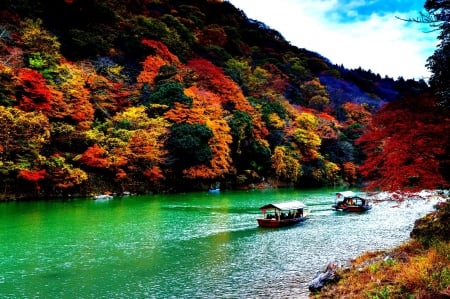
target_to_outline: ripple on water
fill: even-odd
[[[0,228],[6,241],[0,244],[1,287],[9,297],[74,297],[95,298],[99,297],[214,298],[308,298],[307,285],[316,273],[330,261],[342,263],[366,251],[392,248],[407,239],[416,219],[432,209],[433,203],[428,201],[408,201],[396,207],[390,202],[376,203],[371,211],[361,214],[344,214],[330,210],[334,201],[333,192],[313,192],[309,195],[302,191],[271,192],[224,192],[213,197],[200,194],[150,197],[131,197],[118,201],[112,200],[106,205],[98,205],[91,201],[68,203],[39,204],[20,207],[16,213],[13,205],[4,205],[5,210],[0,220]],[[273,201],[284,201],[290,198],[302,198],[312,211],[308,220],[294,227],[279,229],[258,229],[255,218],[259,216],[259,207],[267,203],[269,197]]]

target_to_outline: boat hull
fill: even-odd
[[[369,210],[373,207],[369,206],[349,206],[343,207],[333,206],[333,209],[337,210],[335,211],[352,212],[364,212]]]
[[[284,219],[280,220],[272,219],[268,219],[258,218],[257,220],[258,224],[260,227],[273,228],[283,227],[290,226],[297,224],[306,220],[306,217],[298,217],[300,218]]]
[[[113,196],[111,195],[104,194],[102,195],[98,195],[94,196],[94,200],[108,200],[113,199]]]

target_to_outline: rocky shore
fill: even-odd
[[[437,299],[450,298],[450,199],[448,191],[425,191],[409,195],[398,194],[397,200],[403,201],[407,198],[421,198],[425,200],[436,200],[435,210],[415,222],[414,227],[410,234],[411,239],[398,247],[388,251],[369,252],[354,259],[348,265],[341,267],[330,264],[322,271],[318,273],[310,284],[310,298],[345,298],[349,299],[370,298],[396,298]],[[380,199],[388,198],[381,194]]]

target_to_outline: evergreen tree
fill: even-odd
[[[429,57],[427,66],[432,73],[430,80],[430,85],[435,91],[440,101],[440,103],[444,108],[448,109],[450,104],[450,0],[427,0],[425,4],[425,8],[429,14],[428,18],[424,19],[426,22],[430,23],[432,27],[437,27],[440,32],[438,38],[440,42],[433,55]]]

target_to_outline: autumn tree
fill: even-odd
[[[123,73],[123,67],[109,60],[105,61],[99,58],[96,62],[92,63],[87,61],[83,61],[76,64],[77,68],[81,70],[80,74],[83,78],[86,87],[90,93],[90,101],[95,109],[94,114],[97,118],[102,119],[109,117],[117,112],[122,111],[137,102],[138,94],[138,90],[126,83],[126,79]]]
[[[330,102],[328,93],[324,85],[322,85],[318,78],[306,82],[300,86],[303,96],[306,105],[309,107],[320,110],[324,109]]]
[[[49,120],[41,112],[25,112],[15,108],[6,108],[0,105],[0,126],[3,130],[0,130],[0,149],[1,157],[0,162],[2,169],[2,173],[6,174],[19,169],[35,169],[40,167],[43,160],[42,154],[42,150],[45,144],[49,142],[50,130]]]
[[[71,163],[63,156],[59,154],[55,154],[49,157],[48,157],[45,163],[46,170],[48,174],[48,177],[52,185],[52,191],[58,194],[66,194],[75,188],[79,187],[88,180],[88,174],[80,168],[76,167]]]
[[[92,104],[90,101],[90,90],[86,88],[86,82],[83,75],[83,70],[74,65],[66,63],[64,63],[56,67],[58,85],[58,88],[62,94],[58,102],[55,98],[52,104],[52,113],[55,118],[68,118],[73,120],[73,122],[78,123],[81,128],[85,129],[89,127],[94,118],[94,109]]]
[[[16,177],[31,182],[35,189],[39,188],[38,181],[46,177],[46,173],[44,167],[45,157],[43,151],[43,147],[49,142],[50,130],[50,126],[47,118],[41,112],[25,112],[15,108],[7,108],[0,106],[0,143],[0,174],[3,190],[6,190],[15,184]]]
[[[48,86],[46,81],[42,74],[35,70],[23,68],[18,71],[18,83],[21,84],[17,87],[16,96],[18,99],[18,104],[21,109],[25,111],[41,111],[45,113],[50,113],[51,109],[51,105],[53,98],[54,93],[56,92],[54,88]]]
[[[110,164],[107,158],[106,152],[107,151],[96,144],[94,144],[94,145],[90,147],[84,152],[79,160],[80,162],[89,167],[96,168],[107,168]]]
[[[284,146],[277,146],[274,150],[274,152],[271,158],[273,171],[275,172],[275,176],[278,180],[280,179],[289,183],[295,183],[301,175],[302,173],[301,167],[298,154],[294,151],[290,150]]]
[[[39,185],[38,181],[42,180],[42,179],[46,178],[47,174],[46,170],[45,169],[35,170],[21,169],[23,170],[20,170],[17,176],[17,178],[27,181],[31,182],[35,190],[40,190],[41,188]]]
[[[153,87],[155,83],[155,79],[157,76],[161,67],[165,65],[172,65],[176,68],[180,63],[178,57],[170,52],[165,44],[161,42],[152,40],[145,39],[141,41],[143,45],[150,48],[154,50],[154,55],[149,55],[142,64],[143,68],[137,79],[138,83],[143,84],[147,84]]]
[[[22,42],[28,56],[27,66],[38,70],[44,74],[50,76],[51,68],[58,64],[61,58],[60,49],[60,44],[56,37],[43,28],[42,19],[33,20],[27,18],[23,23]]]
[[[0,62],[0,105],[7,106],[13,106],[17,100],[16,96],[17,78],[12,68]]]
[[[317,117],[311,113],[303,112],[296,119],[296,127],[293,131],[293,135],[294,141],[298,146],[302,154],[302,159],[304,162],[314,160],[322,156],[319,151],[321,143],[321,139],[317,131],[319,127],[319,121]]]
[[[212,155],[210,161],[192,166],[184,171],[184,175],[188,178],[197,179],[220,179],[232,171],[232,165],[230,145],[232,141],[232,137],[230,133],[230,128],[224,116],[224,111],[221,104],[220,99],[217,95],[205,90],[193,86],[185,90],[186,95],[193,99],[192,109],[186,122],[194,124],[205,124],[207,128],[211,130],[212,135],[208,142]]]
[[[124,111],[116,114],[113,118],[106,121],[103,125],[94,128],[87,132],[87,140],[96,143],[84,153],[80,161],[85,163],[89,162],[88,165],[103,169],[107,168],[114,176],[116,180],[125,186],[134,182],[139,182],[144,185],[150,181],[155,182],[164,178],[163,172],[161,168],[165,161],[166,151],[164,148],[165,141],[168,135],[168,131],[169,123],[161,117],[151,118],[147,115],[145,106],[129,107]]]
[[[223,70],[213,64],[208,60],[197,58],[189,61],[187,66],[195,71],[198,74],[197,85],[203,89],[211,91],[220,97],[224,109],[229,110],[237,109],[249,113],[253,112],[254,110],[242,93],[242,91],[236,83],[224,74]]]
[[[450,123],[448,116],[435,114],[436,99],[425,94],[418,96],[410,96],[402,100],[390,103],[385,106],[377,113],[365,134],[357,141],[362,147],[367,157],[360,170],[365,179],[369,181],[367,188],[396,191],[402,189],[412,189],[410,190],[444,188],[449,186],[443,175],[449,164],[448,158],[448,151]]]

